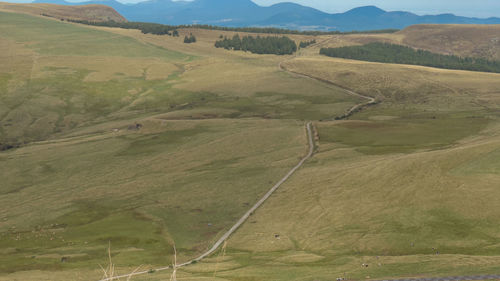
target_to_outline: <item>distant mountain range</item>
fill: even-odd
[[[307,7],[292,3],[281,3],[266,7],[259,6],[250,0],[197,0],[191,1],[151,0],[129,5],[112,0],[95,0],[87,2],[73,3],[62,0],[37,0],[33,3],[49,3],[67,5],[102,4],[112,7],[130,21],[150,22],[175,25],[186,24],[204,24],[237,27],[255,26],[260,27],[275,27],[300,30],[322,30],[329,31],[336,30],[343,31],[385,29],[397,28],[401,29],[411,25],[427,23],[442,24],[500,24],[500,18],[490,18],[484,19],[463,17],[450,14],[431,15],[419,16],[413,13],[400,11],[388,12],[373,6],[358,7],[344,13],[332,14],[326,13],[313,8]]]

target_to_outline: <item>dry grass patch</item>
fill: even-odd
[[[500,25],[439,25],[426,24],[411,26],[397,33],[404,36],[403,42],[407,45],[417,48],[423,49],[438,53],[447,54],[451,54],[460,56],[479,57],[496,60],[500,60]]]

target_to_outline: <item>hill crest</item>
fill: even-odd
[[[126,22],[127,20],[115,10],[112,7],[100,4],[90,4],[74,6],[55,4],[59,0],[55,0],[54,3],[10,3],[0,2],[0,10],[36,15],[41,15],[61,19],[97,21],[105,21]]]

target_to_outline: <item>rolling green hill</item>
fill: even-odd
[[[0,154],[0,280],[99,280],[108,261],[108,245],[117,274],[130,273],[140,265],[142,271],[171,264],[174,244],[179,262],[185,262],[204,252],[307,153],[305,121],[312,121],[315,129],[315,153],[227,242],[224,247],[206,259],[177,271],[178,280],[329,280],[344,276],[352,280],[495,273],[499,270],[499,199],[500,99],[500,74],[437,69],[415,66],[365,62],[323,57],[313,51],[336,40],[350,40],[350,35],[289,35],[296,42],[316,40],[314,45],[287,56],[253,54],[213,47],[220,36],[231,38],[238,32],[189,28],[179,29],[179,37],[144,34],[137,30],[88,26],[32,15],[0,12],[0,139],[4,149]],[[377,99],[377,104],[364,108],[344,121],[328,121],[367,100],[344,89]],[[169,280],[171,270],[136,276],[132,280]],[[183,37],[192,33],[198,42],[184,45]]]

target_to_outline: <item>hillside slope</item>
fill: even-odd
[[[447,54],[452,54],[461,56],[482,57],[500,60],[500,25],[415,25],[398,32],[405,36],[403,43],[413,47],[427,50],[438,53]]]
[[[201,30],[179,30],[180,37],[144,35],[140,31],[92,27],[31,15],[0,12],[0,145],[3,149],[0,153],[0,206],[0,279],[13,280],[12,274],[29,274],[20,280],[96,280],[103,275],[95,269],[105,263],[106,249],[111,241],[114,260],[121,266],[144,264],[159,266],[169,263],[173,244],[177,247],[179,261],[186,261],[204,251],[260,198],[296,164],[308,147],[302,120],[319,119],[338,115],[358,102],[357,98],[308,79],[298,79],[283,74],[277,67],[280,57],[228,52],[214,48],[213,43],[222,32]],[[183,36],[194,32],[198,40],[195,44],[183,44]],[[79,276],[59,279],[55,275],[72,270]]]
[[[103,5],[92,4],[77,6],[50,4],[44,4],[40,3],[34,4],[17,4],[2,2],[0,2],[0,10],[31,14],[34,15],[42,15],[60,19],[82,20],[95,21],[107,21],[124,22],[127,20],[111,7]]]

